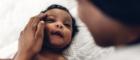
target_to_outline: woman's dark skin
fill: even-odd
[[[41,18],[45,16],[45,14],[41,14],[43,13],[39,14],[38,16],[32,17],[27,25],[23,31],[21,32],[19,40],[19,44],[18,51],[14,59],[15,60],[31,60],[34,55],[38,54],[40,50],[42,45],[44,35],[43,37],[44,30],[43,32],[45,24],[45,22],[40,20]],[[36,27],[37,25],[37,29]]]

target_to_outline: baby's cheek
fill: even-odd
[[[72,38],[71,39],[72,35],[72,32],[67,32],[65,35],[65,39],[67,43],[70,43]]]
[[[46,24],[45,26],[45,30],[50,31],[48,30],[54,29],[53,25],[51,24]]]

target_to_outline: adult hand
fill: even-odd
[[[19,40],[19,48],[17,54],[18,55],[14,58],[18,60],[18,59],[23,60],[21,59],[25,60],[29,60],[27,59],[31,60],[29,59],[35,55],[35,54],[39,53],[42,47],[42,45],[44,34],[44,28],[45,24],[43,20],[42,21],[43,17],[47,17],[46,16],[44,13],[40,13],[40,14],[36,16],[31,18],[29,22],[23,31],[21,32]]]

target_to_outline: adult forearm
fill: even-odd
[[[28,53],[17,53],[14,59],[12,60],[32,60],[33,57],[34,56]]]

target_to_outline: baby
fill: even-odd
[[[51,5],[51,6],[46,9],[46,10],[41,12],[40,14],[36,16],[31,18],[29,22],[25,28],[21,33],[19,40],[19,48],[17,53],[14,58],[14,60],[68,60],[64,57],[63,52],[63,51],[69,47],[72,41],[72,37],[73,39],[75,35],[76,35],[78,31],[76,23],[74,19],[66,8],[62,6],[58,5]]]

